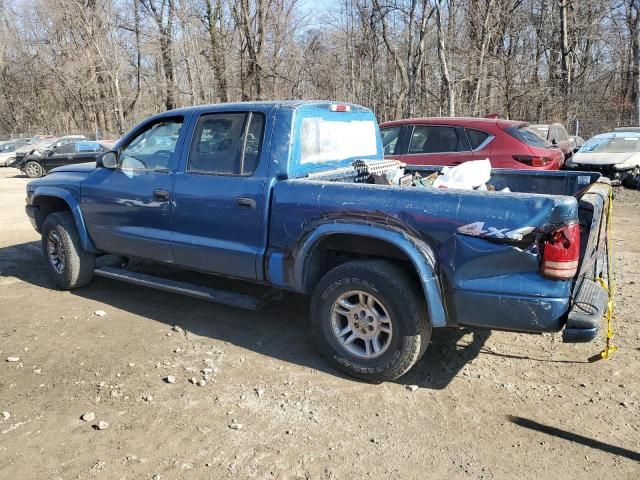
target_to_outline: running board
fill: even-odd
[[[258,310],[270,301],[278,297],[280,295],[271,293],[261,296],[253,296],[217,289],[210,288],[189,283],[172,280],[156,276],[108,266],[101,266],[94,270],[95,275],[103,277],[122,281],[138,285],[175,293],[213,302],[241,308],[249,310]]]

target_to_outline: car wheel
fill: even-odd
[[[329,271],[321,280],[314,291],[311,304],[311,317],[316,340],[321,351],[334,366],[352,376],[372,382],[393,381],[408,371],[419,359],[425,351],[431,337],[431,326],[428,318],[426,304],[420,287],[403,269],[392,263],[380,260],[348,262]]]
[[[55,212],[46,217],[42,229],[42,249],[53,281],[61,288],[67,290],[84,286],[91,282],[95,266],[95,256],[82,248],[73,217],[72,212]]]
[[[623,186],[629,188],[640,189],[640,169],[636,168],[631,172],[627,175],[626,175],[622,181]]]
[[[44,170],[42,166],[38,162],[34,161],[30,161],[26,163],[26,164],[23,170],[27,177],[32,178],[38,178],[44,176]]]

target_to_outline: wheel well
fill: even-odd
[[[37,197],[33,204],[38,207],[36,215],[36,223],[39,231],[41,230],[43,222],[49,214],[59,211],[71,211],[69,205],[62,198],[47,196]]]
[[[310,292],[323,276],[330,270],[339,265],[355,259],[389,259],[402,268],[419,283],[419,279],[416,269],[407,254],[397,246],[387,241],[372,237],[347,234],[332,234],[323,238],[314,245],[305,260],[304,269],[303,288],[305,292]]]

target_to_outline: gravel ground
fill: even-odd
[[[426,357],[407,375],[396,382],[373,386],[342,376],[317,355],[308,337],[306,298],[288,297],[259,312],[249,312],[99,278],[88,287],[72,292],[57,291],[47,278],[37,236],[23,212],[25,179],[12,169],[0,169],[0,479],[106,478],[212,478],[340,479],[363,478],[565,479],[640,478],[640,329],[636,311],[640,293],[640,192],[617,190],[614,225],[617,288],[615,344],[620,347],[611,360],[588,364],[587,358],[603,349],[602,337],[592,344],[560,344],[558,335],[533,336],[480,330],[436,330]]]

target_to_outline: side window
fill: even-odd
[[[162,119],[152,124],[136,135],[120,153],[120,168],[124,169],[166,171],[170,169],[175,160],[174,155],[183,121],[182,117]]]
[[[258,165],[264,127],[264,119],[262,114],[227,113],[204,115],[200,118],[196,127],[189,155],[188,171],[194,173],[219,174],[251,174]]]
[[[76,153],[93,152],[99,152],[102,150],[99,144],[98,143],[88,142],[78,142],[74,144]]]
[[[431,153],[439,153],[458,152],[463,150],[461,144],[454,127],[442,126],[426,126],[415,126],[411,139],[408,154]]]
[[[390,127],[388,128],[380,129],[384,151],[384,155],[391,155],[395,154],[398,143],[399,137],[401,131],[401,127]]]
[[[66,144],[56,148],[53,150],[55,154],[70,154],[75,152],[74,144]]]
[[[471,146],[472,150],[476,150],[479,147],[488,139],[490,135],[485,132],[473,129],[465,129],[468,138]]]

